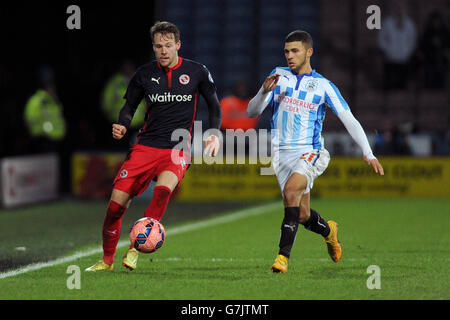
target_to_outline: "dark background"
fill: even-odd
[[[377,44],[377,30],[367,30],[367,5],[376,4],[381,7],[382,19],[390,14],[392,2],[384,0],[323,0],[319,1],[293,0],[254,0],[242,1],[194,0],[188,1],[168,0],[164,1],[94,2],[78,1],[1,2],[0,7],[0,107],[2,119],[0,133],[0,157],[28,154],[38,152],[24,124],[23,112],[27,99],[38,89],[38,70],[41,65],[50,65],[55,72],[57,93],[64,107],[64,115],[68,125],[66,137],[61,148],[66,175],[72,153],[80,150],[103,151],[126,150],[128,141],[117,142],[111,138],[111,123],[103,116],[100,106],[101,93],[107,80],[117,71],[124,60],[129,59],[139,66],[153,58],[149,29],[156,20],[168,20],[180,27],[182,46],[179,55],[205,64],[211,72],[217,86],[219,98],[229,94],[236,80],[243,79],[248,83],[251,96],[255,94],[264,78],[277,66],[284,66],[283,45],[286,34],[295,29],[305,29],[313,35],[315,52],[312,59],[312,67],[335,83],[368,134],[380,135],[387,117],[395,128],[401,128],[405,134],[425,134],[434,140],[433,154],[449,155],[449,98],[448,80],[442,88],[429,90],[422,85],[423,63],[413,57],[409,66],[411,82],[403,89],[389,92],[383,91],[383,55]],[[433,0],[427,1],[411,0],[403,2],[416,26],[419,44],[431,11],[439,11],[448,23],[450,0]],[[81,9],[81,30],[67,30],[67,6],[77,4]],[[329,111],[324,126],[324,132],[346,132],[341,123]],[[207,120],[206,108],[201,101],[197,119]],[[269,116],[266,111],[259,126],[266,127]],[[334,155],[338,155],[340,148],[335,148]]]
[[[1,134],[0,156],[22,154],[32,149],[23,120],[23,109],[27,100],[35,91],[38,85],[38,70],[41,65],[48,65],[54,68],[58,95],[64,107],[64,114],[68,122],[67,143],[72,150],[80,149],[95,149],[112,146],[110,131],[110,123],[103,117],[100,107],[100,94],[108,78],[119,69],[121,62],[128,57],[138,65],[146,63],[152,56],[150,39],[148,31],[154,20],[154,4],[150,1],[128,4],[92,2],[83,1],[76,3],[81,7],[82,30],[68,30],[65,23],[69,15],[66,10],[73,2],[39,1],[18,5],[2,3],[0,11],[2,47],[2,57],[0,66],[1,82],[0,94],[3,123]]]

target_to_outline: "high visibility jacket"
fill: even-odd
[[[47,137],[48,139],[58,141],[64,138],[66,134],[66,124],[63,115],[63,107],[57,98],[53,96],[43,89],[39,89],[34,95],[30,97],[26,104],[24,114],[24,119],[32,137]]]
[[[102,109],[105,115],[110,121],[112,123],[117,123],[119,115],[121,109],[125,103],[124,96],[126,92],[128,85],[128,81],[125,76],[121,74],[117,74],[110,79],[106,85],[103,92],[102,105]],[[145,115],[146,109],[146,104],[144,99],[139,105],[135,113],[132,121],[130,125],[131,128],[137,128],[142,126],[144,122]]]
[[[258,122],[258,118],[249,118],[247,114],[247,107],[250,99],[241,99],[237,97],[233,96],[229,96],[224,98],[220,102],[222,109],[222,129],[242,129],[245,131],[252,128],[256,127]]]

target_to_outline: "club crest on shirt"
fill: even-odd
[[[304,89],[309,92],[312,92],[316,90],[318,86],[318,81],[315,79],[311,79],[307,81],[304,86]]]
[[[182,74],[179,78],[180,83],[184,85],[187,85],[190,81],[190,77],[186,74]]]
[[[120,177],[122,178],[126,178],[128,175],[128,171],[124,169],[124,171],[123,169],[120,173]]]

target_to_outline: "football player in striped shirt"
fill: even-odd
[[[271,108],[272,114],[271,120],[273,153],[272,164],[282,193],[285,209],[282,223],[278,254],[271,268],[273,272],[287,272],[290,253],[296,237],[298,225],[302,224],[305,228],[321,235],[325,240],[330,257],[335,263],[341,259],[342,249],[337,237],[338,225],[335,221],[325,221],[318,212],[310,208],[310,193],[315,179],[323,173],[329,164],[330,156],[324,146],[324,142],[321,132],[327,107],[340,119],[351,136],[363,151],[363,158],[377,174],[384,175],[383,168],[372,152],[363,128],[353,115],[348,105],[334,84],[311,68],[310,59],[313,53],[313,40],[306,31],[297,30],[292,32],[286,37],[284,51],[288,67],[276,67],[265,80],[258,93],[249,103],[247,111],[250,117],[258,117],[266,107]]]

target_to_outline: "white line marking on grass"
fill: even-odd
[[[270,261],[263,258],[249,258],[245,259],[235,258],[191,258],[171,257],[166,258],[151,258],[151,262],[181,262],[179,261],[190,262],[194,261],[197,262],[255,262]],[[307,261],[324,262],[328,263],[331,262],[331,258],[301,258],[301,261]],[[367,261],[369,258],[346,258],[345,261],[348,262],[352,262]]]
[[[266,261],[266,259],[260,258],[241,259],[239,258],[194,258],[196,259],[188,258],[174,257],[171,257],[167,258],[152,258],[151,261],[154,262],[181,262],[179,261],[188,262],[193,262],[191,261],[200,262],[259,262]]]
[[[240,210],[233,213],[225,214],[218,217],[208,219],[173,228],[166,231],[166,235],[170,236],[209,227],[227,223],[253,216],[255,216],[266,213],[281,206],[281,202],[278,202]],[[25,266],[18,269],[2,273],[0,273],[0,279],[17,276],[18,275],[32,271],[39,270],[44,268],[66,263],[71,262],[78,259],[96,254],[99,254],[103,252],[102,247],[76,253],[72,255],[46,262],[36,263]],[[127,240],[123,240],[118,243],[117,248],[128,246],[130,242]]]

